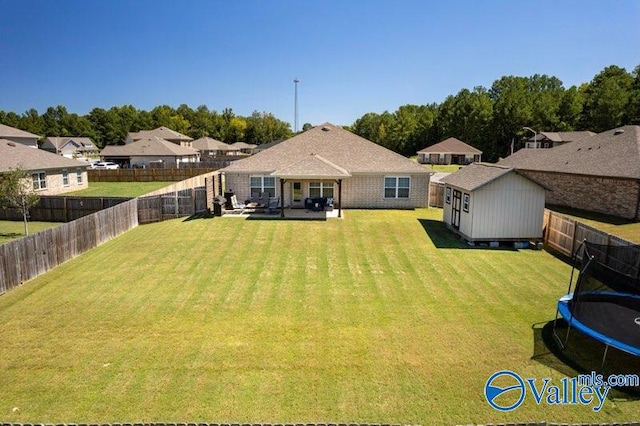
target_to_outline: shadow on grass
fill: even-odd
[[[611,374],[637,374],[640,370],[640,358],[626,353],[613,348],[609,348],[604,368],[600,368],[605,349],[605,345],[584,335],[577,330],[571,329],[565,349],[563,351],[553,333],[554,320],[546,322],[537,323],[532,326],[533,336],[533,352],[532,359],[569,377],[574,377],[578,374],[590,374],[594,371],[606,377]],[[609,393],[609,399],[615,399],[633,401],[640,400],[640,386],[636,387],[613,387]],[[556,326],[556,334],[564,340],[567,334],[567,324],[563,319],[559,319]]]
[[[24,234],[20,233],[0,233],[0,237],[7,238],[19,238],[24,236]]]
[[[562,214],[573,216],[580,218],[606,223],[614,225],[622,225],[636,223],[634,220],[608,215],[602,213],[598,213],[577,209],[566,207],[565,206],[549,205],[548,208],[553,211]]]
[[[214,215],[210,212],[206,211],[208,212],[203,212],[197,213],[187,217],[182,222],[186,222],[199,219],[213,219]]]
[[[447,249],[482,249],[497,250],[518,251],[512,246],[489,247],[487,243],[482,245],[478,244],[472,246],[468,244],[452,231],[446,228],[442,221],[426,219],[418,219],[419,222],[428,236],[436,247],[436,248]]]

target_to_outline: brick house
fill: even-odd
[[[192,138],[188,136],[163,126],[162,126],[152,130],[142,130],[138,132],[130,132],[125,139],[125,144],[129,144],[144,139],[148,139],[154,137],[156,137],[184,147],[191,147]]]
[[[408,209],[428,206],[428,192],[430,171],[407,158],[330,123],[325,123],[277,144],[268,149],[236,162],[221,170],[225,189],[233,191],[239,200],[245,200],[260,192],[280,197],[285,208],[303,207],[305,199],[311,197],[329,197],[334,199],[334,204],[341,208],[393,208]]]
[[[499,164],[514,167],[524,174],[552,189],[546,193],[546,202],[551,205],[563,206],[610,215],[636,221],[640,220],[640,126],[625,126],[597,134],[593,136],[552,148],[539,150],[527,149],[521,150],[500,161]]]
[[[71,159],[42,150],[34,148],[7,140],[0,139],[0,174],[11,169],[21,168],[30,172],[32,176],[34,190],[40,195],[54,195],[88,188],[87,163]]]
[[[40,136],[6,125],[0,123],[0,139],[2,139],[17,143],[34,148],[38,148],[38,141],[40,138]]]
[[[119,164],[124,167],[132,166],[135,167],[151,167],[155,165],[162,165],[162,167],[170,167],[174,168],[178,167],[179,163],[194,163],[199,161],[200,155],[199,151],[193,148],[171,142],[156,136],[148,136],[125,145],[107,145],[100,153],[100,158],[105,161],[111,161]]]
[[[418,156],[418,162],[422,164],[443,164],[448,165],[453,164],[466,165],[475,162],[481,162],[482,151],[481,151],[451,136],[450,138],[423,149],[417,152]]]

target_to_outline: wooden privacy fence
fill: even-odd
[[[88,170],[88,178],[90,182],[142,182],[159,181],[176,182],[181,181],[203,174],[217,170],[213,164],[208,167],[162,168],[130,169],[102,170],[103,169],[95,170],[92,169]]]
[[[618,237],[597,229],[575,220],[567,216],[545,209],[543,222],[545,231],[544,234],[544,246],[571,258],[585,239],[589,242],[611,246],[622,246],[635,245],[633,243]],[[617,260],[627,263],[628,259],[609,259],[610,263]],[[607,254],[608,257],[613,254]]]
[[[36,277],[44,273],[58,265],[131,229],[138,226],[137,199],[133,199],[54,228],[48,229],[32,235],[0,245],[0,295],[26,281]]]
[[[430,182],[429,187],[429,207],[433,207],[442,208],[444,207],[444,184],[440,183]]]
[[[140,224],[152,223],[183,216],[189,216],[207,211],[207,190],[204,186],[195,188],[187,189],[156,195],[146,196],[138,198],[138,220]]]
[[[127,201],[132,198],[114,197],[82,197],[60,196],[41,196],[37,205],[29,210],[29,218],[34,221],[57,222],[69,222],[74,220],[114,206]],[[0,209],[0,220],[22,220],[22,214],[20,210],[13,208]]]

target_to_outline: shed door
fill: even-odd
[[[456,230],[459,229],[460,223],[460,217],[461,203],[462,195],[461,191],[455,190],[454,188],[453,193],[452,211],[451,222],[452,225]]]

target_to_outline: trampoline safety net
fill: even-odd
[[[576,258],[580,263],[580,271],[569,306],[571,314],[577,320],[599,333],[636,348],[640,348],[640,245],[615,246],[590,243],[585,241],[581,253],[577,253]]]

